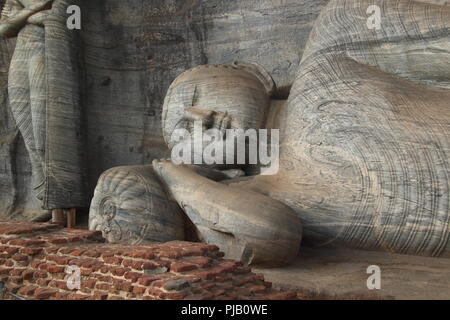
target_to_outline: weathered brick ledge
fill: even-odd
[[[204,244],[177,241],[160,244],[133,246],[113,245],[105,243],[99,232],[61,228],[56,225],[21,222],[0,221],[0,280],[6,283],[6,289],[27,299],[87,300],[144,299],[269,299],[294,299],[298,296],[293,292],[282,292],[272,289],[270,283],[264,281],[263,276],[253,273],[239,262],[222,259],[223,255],[216,246]],[[81,271],[81,286],[79,290],[68,290],[67,281],[70,276],[66,271],[66,266],[79,266]]]

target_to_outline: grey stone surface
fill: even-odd
[[[280,169],[276,175],[262,175],[218,183],[196,173],[192,168],[175,165],[169,161],[153,161],[153,166],[170,197],[174,198],[197,228],[201,240],[220,246],[226,255],[254,264],[285,264],[295,257],[301,236],[301,220],[305,242],[324,246],[329,244],[393,252],[432,256],[448,256],[450,251],[449,214],[448,119],[449,83],[449,7],[428,5],[408,0],[378,1],[382,10],[380,30],[375,30],[367,27],[367,10],[373,3],[369,0],[333,0],[323,10],[312,31],[288,100],[278,115],[268,117],[270,124],[278,122],[281,130]],[[206,127],[229,128],[266,127],[259,121],[270,105],[263,92],[270,92],[258,79],[271,79],[265,72],[250,73],[232,66],[207,65],[190,69],[175,80],[168,91],[163,110],[163,129],[166,141],[170,145],[169,136],[175,128],[192,128],[194,120],[202,118]],[[95,217],[98,208],[94,204],[91,209]]]
[[[450,299],[450,259],[445,259],[412,256],[396,254],[345,249],[302,248],[299,256],[293,264],[287,267],[271,269],[258,269],[254,271],[263,273],[267,281],[273,282],[273,287],[299,291],[306,297],[310,299],[446,299]],[[368,267],[374,265],[380,267],[381,283],[381,289],[369,290],[367,286],[367,280],[373,273],[367,274]]]
[[[86,68],[86,89],[84,97],[84,122],[87,138],[84,154],[88,159],[87,171],[90,197],[101,173],[114,166],[148,164],[154,159],[167,155],[167,150],[162,137],[161,122],[161,111],[164,97],[171,82],[183,71],[199,64],[212,63],[230,63],[236,60],[256,61],[272,74],[279,87],[285,89],[291,85],[312,25],[320,10],[328,2],[324,0],[262,0],[193,0],[189,1],[175,0],[123,0],[91,1],[85,0],[82,4],[82,36],[84,60]],[[1,39],[0,91],[2,91],[0,139],[0,216],[21,219],[26,219],[39,212],[39,203],[33,199],[31,189],[31,171],[27,153],[24,148],[22,139],[10,116],[5,93],[9,55],[5,40]]]

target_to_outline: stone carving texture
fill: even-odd
[[[275,198],[282,199],[299,213],[304,224],[305,237],[322,244],[333,242],[369,249],[381,249],[397,252],[438,256],[450,250],[449,234],[449,151],[450,136],[449,131],[450,71],[449,67],[450,39],[450,8],[407,1],[381,1],[380,6],[383,10],[382,30],[368,30],[365,19],[370,1],[342,1],[330,1],[316,22],[302,60],[287,106],[283,131],[280,178],[271,192]]]
[[[153,172],[152,166],[143,166],[139,167],[119,167],[108,170],[101,176],[92,201],[89,222],[90,229],[102,231],[105,238],[112,243],[119,243],[138,244],[144,241],[157,241],[161,242],[173,240],[184,240],[184,220],[181,212],[175,202],[169,201],[161,185]]]
[[[155,158],[167,156],[167,148],[162,137],[161,122],[161,112],[164,98],[169,85],[181,72],[198,65],[208,63],[231,63],[237,59],[261,63],[271,74],[280,88],[290,87],[312,25],[320,10],[328,2],[324,0],[290,0],[286,1],[260,0],[195,0],[184,1],[162,0],[155,1],[139,0],[87,1],[80,2],[83,12],[81,33],[86,71],[86,91],[83,97],[85,108],[83,115],[87,122],[87,145],[83,151],[88,158],[89,194],[92,195],[98,179],[102,172],[114,166],[148,164]],[[0,128],[1,135],[0,154],[6,165],[0,167],[0,216],[22,218],[33,216],[38,210],[39,205],[31,195],[30,166],[22,138],[13,139],[16,135],[15,123],[8,117],[8,126]],[[6,45],[2,45],[1,71],[8,69],[9,55]],[[0,107],[4,112],[9,108],[5,101]]]
[[[85,170],[83,166],[82,149],[83,132],[81,126],[81,105],[80,74],[78,56],[79,51],[76,33],[68,29],[66,25],[68,1],[62,0],[36,2],[26,1],[18,2],[7,0],[2,12],[1,29],[3,35],[7,37],[18,36],[9,69],[8,86],[9,103],[13,117],[22,137],[30,159],[32,176],[31,186],[33,196],[39,200],[43,209],[74,207],[82,207],[86,205],[86,199],[83,175]]]
[[[302,221],[305,241],[321,245],[339,245],[431,256],[448,255],[450,247],[449,176],[448,158],[449,142],[449,120],[447,110],[450,102],[449,35],[450,8],[405,0],[381,1],[382,21],[380,30],[367,28],[367,9],[373,2],[364,0],[333,0],[322,11],[312,31],[287,103],[278,116],[282,133],[281,137],[280,172],[275,176],[260,176],[217,183],[187,167],[176,166],[168,161],[153,161],[153,167],[171,197],[175,199],[196,226],[202,240],[220,245],[227,253],[248,263],[279,264],[287,263],[296,253],[301,235],[301,228],[294,216]],[[228,109],[231,120],[246,118],[245,110],[254,115],[254,108],[245,108],[248,103],[244,95],[229,95],[230,85],[245,87],[249,80],[230,76],[232,67],[205,66],[196,68],[181,75],[169,90],[163,114],[163,127],[166,139],[187,110],[198,104],[204,115],[221,108],[228,103],[241,106]],[[204,94],[207,83],[212,94]]]

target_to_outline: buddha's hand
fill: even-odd
[[[39,0],[41,1],[34,2],[29,5],[27,5],[25,6],[25,10],[28,10],[32,12],[32,13],[36,13],[40,11],[47,10],[51,8],[54,1],[55,0]]]
[[[4,19],[0,20],[0,35],[7,37],[15,37],[24,25],[25,26],[31,16],[41,11],[50,9],[54,0],[43,0],[38,2],[22,1],[14,0],[12,8],[14,9],[11,15]]]
[[[51,8],[50,10],[39,11],[28,18],[27,23],[35,25],[42,26],[44,25],[46,21],[52,13],[52,12]]]

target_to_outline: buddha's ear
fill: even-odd
[[[253,62],[249,62],[235,61],[233,64],[234,67],[239,69],[244,70],[252,74],[259,79],[264,86],[268,95],[271,96],[274,92],[276,88],[275,82],[271,76],[268,71],[258,64]]]

